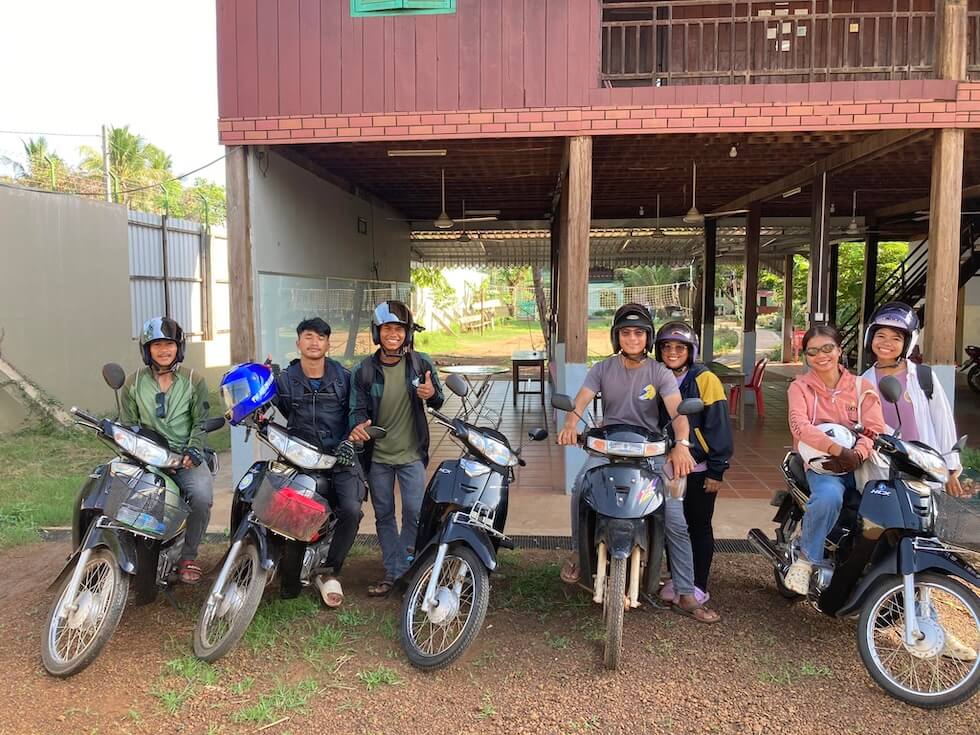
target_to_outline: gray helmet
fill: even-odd
[[[398,324],[404,327],[406,335],[403,349],[409,349],[413,347],[415,326],[411,311],[407,305],[400,301],[394,300],[389,300],[378,304],[375,308],[372,316],[371,331],[372,339],[375,345],[380,345],[380,327],[384,324]]]
[[[149,346],[152,342],[163,340],[174,341],[177,346],[177,355],[173,366],[183,362],[185,350],[185,336],[181,327],[174,319],[167,317],[154,317],[144,323],[139,336],[139,342],[142,359],[145,365],[152,366],[153,362],[150,355]]]

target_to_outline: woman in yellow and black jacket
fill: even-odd
[[[720,380],[702,364],[697,362],[699,347],[698,337],[688,325],[682,322],[668,322],[658,330],[655,340],[655,358],[671,370],[677,379],[682,399],[699,398],[706,404],[703,413],[687,417],[691,428],[691,453],[696,464],[693,472],[687,476],[687,488],[684,500],[684,509],[694,556],[695,595],[704,602],[708,599],[708,579],[714,546],[712,520],[716,498],[733,452],[733,438],[728,413],[728,402]],[[669,582],[660,594],[668,598],[674,593]]]

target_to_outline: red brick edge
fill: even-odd
[[[614,134],[623,132],[686,133],[705,131],[728,132],[840,130],[903,128],[980,127],[980,83],[961,83],[923,80],[908,82],[868,83],[868,92],[877,91],[880,98],[855,100],[852,95],[859,82],[840,87],[837,83],[824,83],[826,100],[813,100],[813,85],[772,85],[780,91],[766,89],[770,84],[739,88],[738,100],[726,101],[723,93],[730,87],[674,87],[670,103],[661,93],[664,89],[646,90],[653,104],[631,104],[640,100],[634,89],[595,90],[599,93],[628,93],[618,97],[629,101],[620,105],[609,95],[610,103],[579,107],[508,109],[450,112],[419,112],[407,114],[276,116],[219,120],[218,129],[221,144],[334,142],[384,140],[417,140],[489,136],[495,137],[549,135]],[[836,89],[852,92],[850,99],[830,99]],[[788,100],[792,89],[799,88],[801,100]],[[758,102],[745,101],[752,96],[761,97]],[[902,93],[920,97],[897,97]],[[894,90],[896,98],[887,97]]]

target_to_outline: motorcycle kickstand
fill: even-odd
[[[161,588],[161,592],[170,605],[178,612],[184,612],[177,601],[169,585]]]

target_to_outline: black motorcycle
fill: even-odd
[[[300,584],[305,587],[324,569],[336,523],[328,499],[334,480],[331,470],[341,461],[351,465],[357,461],[350,443],[343,443],[336,454],[328,454],[291,434],[262,410],[245,421],[246,428],[276,453],[277,460],[256,461],[237,483],[231,509],[232,541],[202,607],[194,633],[193,644],[195,655],[206,661],[215,661],[231,650],[239,641],[254,617],[267,583],[274,577],[289,542],[305,544],[299,575]],[[385,435],[384,428],[371,426],[367,431],[375,439]]]
[[[513,467],[525,464],[503,434],[493,428],[474,426],[461,417],[451,418],[433,409],[428,409],[434,421],[450,429],[449,436],[461,445],[464,454],[458,459],[441,462],[428,484],[420,511],[415,560],[399,581],[399,586],[407,584],[401,612],[401,643],[410,662],[419,669],[430,670],[445,667],[461,655],[477,636],[485,618],[489,599],[489,573],[496,569],[496,554],[499,548],[514,548],[504,533],[507,511],[509,486],[513,479]],[[464,400],[470,386],[458,375],[450,375],[445,384]]]
[[[964,348],[970,360],[963,363],[959,368],[959,372],[967,372],[967,381],[969,386],[975,393],[980,394],[980,346],[971,345]]]
[[[939,708],[958,704],[970,698],[980,685],[980,599],[962,580],[980,587],[980,572],[965,558],[972,553],[935,536],[936,508],[933,492],[941,492],[949,476],[943,455],[922,443],[888,435],[874,435],[858,425],[853,430],[871,437],[878,455],[888,463],[887,479],[869,481],[862,491],[845,493],[841,514],[826,543],[827,561],[813,567],[808,599],[820,612],[837,617],[858,617],[857,640],[860,657],[875,682],[893,697],[921,708]],[[789,600],[799,597],[782,583],[787,569],[798,557],[801,528],[810,492],[801,456],[790,452],[782,465],[789,489],[774,494],[776,541],[754,528],[747,537],[753,547],[773,562],[777,590]],[[897,403],[902,392],[899,382],[888,376],[879,383],[879,391],[890,403]],[[965,436],[952,450],[959,451],[965,443]]]
[[[153,602],[159,590],[167,591],[174,578],[181,551],[189,509],[170,473],[181,466],[182,459],[158,433],[142,426],[125,426],[117,420],[100,419],[74,406],[71,410],[79,425],[91,429],[119,456],[93,470],[76,497],[72,525],[73,552],[51,588],[61,584],[51,609],[42,643],[42,661],[48,673],[64,678],[85,669],[99,654],[120,622],[132,580],[138,605]],[[117,397],[126,375],[118,364],[107,364],[102,375]],[[224,426],[223,417],[208,419],[202,428],[210,433]],[[213,454],[208,453],[209,464],[214,462]]]
[[[614,424],[591,428],[579,437],[579,444],[591,454],[603,457],[608,463],[590,469],[585,473],[577,516],[579,566],[583,580],[592,580],[593,602],[603,605],[603,618],[606,630],[604,664],[607,668],[617,669],[621,660],[624,611],[641,606],[641,595],[651,600],[658,587],[664,547],[665,503],[668,482],[663,469],[672,441],[667,433],[653,432],[638,426]],[[681,402],[678,413],[685,416],[700,413],[705,405],[700,399],[690,398]],[[568,395],[554,394],[551,405],[561,411],[574,412],[574,403]],[[535,440],[544,439],[548,433],[538,429],[532,436]]]

